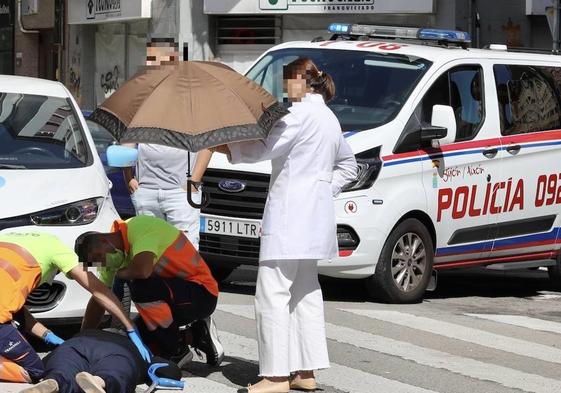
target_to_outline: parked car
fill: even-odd
[[[114,143],[115,139],[105,128],[94,122],[87,119],[91,112],[87,110],[82,110],[93,139],[97,151],[103,164],[107,176],[112,183],[111,192],[113,202],[119,214],[122,218],[128,218],[135,215],[135,210],[131,200],[127,185],[125,183],[124,177],[121,169],[109,167],[107,164],[106,153],[107,147]]]
[[[110,185],[86,122],[71,94],[61,83],[34,78],[0,75],[0,202],[0,232],[21,231],[44,231],[54,234],[72,248],[77,236],[87,231],[107,231],[119,216],[114,206],[110,192]],[[80,285],[58,273],[52,285],[42,285],[29,295],[26,305],[39,319],[58,319],[81,318],[90,296]]]

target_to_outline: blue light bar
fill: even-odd
[[[432,40],[454,42],[458,42],[467,43],[471,42],[471,39],[469,33],[460,31],[449,30],[439,29],[432,29],[424,28],[419,31],[418,38],[424,40]]]
[[[329,25],[328,30],[329,32],[337,34],[338,33],[350,33],[351,27],[353,25],[349,24],[337,23],[333,23]]]
[[[461,43],[467,43],[471,42],[470,35],[465,32],[452,30],[425,28],[397,27],[393,26],[383,26],[341,23],[333,23],[329,25],[328,31],[334,34],[338,34],[387,38],[414,39]]]

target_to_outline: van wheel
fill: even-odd
[[[409,218],[397,225],[386,240],[376,267],[375,274],[367,279],[367,290],[375,299],[390,303],[412,303],[421,301],[431,277],[434,255],[434,251],[432,239],[426,227],[417,219]]]
[[[550,281],[553,286],[557,291],[561,290],[561,254],[559,254],[556,261],[556,264],[552,266],[548,266],[548,273]]]

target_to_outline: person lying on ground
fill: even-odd
[[[134,393],[137,385],[149,382],[147,373],[149,365],[143,358],[134,344],[126,337],[124,332],[117,332],[97,330],[86,330],[66,341],[54,350],[44,359],[45,367],[44,380],[34,386],[21,390],[20,393],[127,393]],[[181,379],[181,372],[178,366],[161,358],[152,357],[152,363],[167,363],[168,366],[157,369],[157,376],[177,380]]]

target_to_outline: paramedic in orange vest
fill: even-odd
[[[115,221],[111,233],[86,233],[77,238],[76,251],[88,263],[97,263],[100,280],[109,287],[113,286],[115,280],[128,280],[132,299],[141,317],[135,321],[143,339],[155,353],[183,364],[188,356],[192,357],[189,345],[205,353],[208,365],[219,365],[225,355],[217,335],[216,328],[210,316],[215,310],[219,291],[217,283],[205,262],[186,237],[184,233],[162,219],[151,216],[139,215],[124,221]],[[90,300],[84,319],[83,328],[94,328],[99,324],[103,311],[96,302]],[[191,323],[190,329],[181,332],[180,327]]]
[[[74,280],[91,293],[101,307],[111,313],[125,325],[133,342],[139,349],[146,359],[149,359],[149,352],[140,339],[128,317],[123,313],[121,304],[112,292],[105,287],[93,273],[87,271],[80,265],[76,254],[54,235],[42,233],[11,232],[0,235],[0,380],[14,382],[34,382],[40,378],[43,371],[43,365],[37,354],[17,329],[16,325],[20,324],[23,331],[43,339],[49,345],[59,345],[64,341],[34,319],[24,305],[27,297],[36,287],[45,282],[50,283],[59,270]]]

